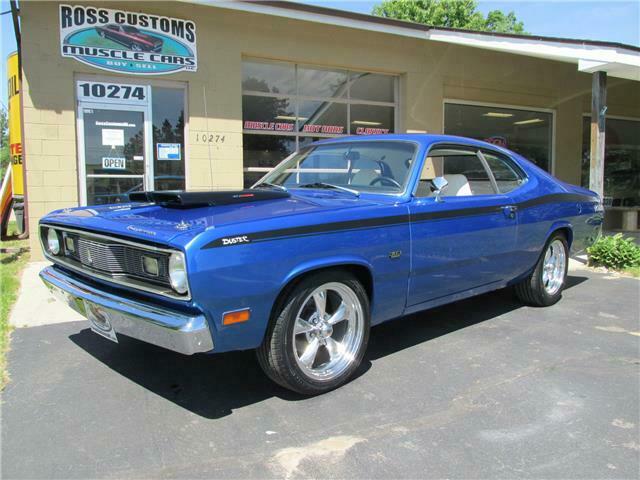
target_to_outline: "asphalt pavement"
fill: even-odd
[[[76,321],[14,330],[8,362],[11,379],[2,396],[1,478],[564,478],[638,478],[640,470],[640,280],[580,270],[572,272],[567,289],[558,305],[545,309],[522,307],[506,289],[381,325],[372,330],[369,352],[355,380],[334,392],[315,398],[303,398],[272,384],[262,373],[251,351],[187,357],[123,337],[117,346],[91,332],[86,323]]]

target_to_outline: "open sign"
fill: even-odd
[[[111,169],[126,170],[126,159],[122,157],[102,157],[102,169]]]

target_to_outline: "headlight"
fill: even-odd
[[[60,244],[59,237],[57,233],[53,228],[49,228],[47,234],[47,248],[50,254],[57,255],[60,253]]]
[[[178,293],[183,294],[187,292],[188,288],[188,284],[185,260],[182,252],[173,252],[169,259],[169,275],[172,288]]]

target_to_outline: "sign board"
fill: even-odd
[[[180,144],[176,143],[157,143],[157,160],[173,160],[177,161],[181,160]]]
[[[21,126],[20,83],[18,72],[18,57],[17,53],[13,53],[8,57],[7,66],[8,88],[8,113],[9,143],[9,150],[12,168],[11,176],[13,196],[24,196]]]
[[[103,102],[105,101],[122,104],[145,105],[148,103],[148,86],[144,85],[123,84],[119,83],[107,82],[77,81],[77,97],[79,101],[98,102]]]
[[[166,17],[155,15],[89,6],[69,5],[59,5],[59,22],[61,55],[103,70],[142,75],[167,74],[182,71],[197,71],[196,27],[193,21]]]
[[[102,157],[102,169],[111,169],[126,170],[126,159],[123,157]]]

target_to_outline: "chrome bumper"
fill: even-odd
[[[108,312],[111,323],[116,333],[123,334],[170,350],[189,355],[200,352],[207,352],[213,350],[213,340],[206,319],[203,315],[191,316],[178,312],[124,298],[107,293],[87,285],[51,266],[44,268],[39,275],[49,290],[58,298],[82,315],[86,317],[86,302],[98,305]]]

